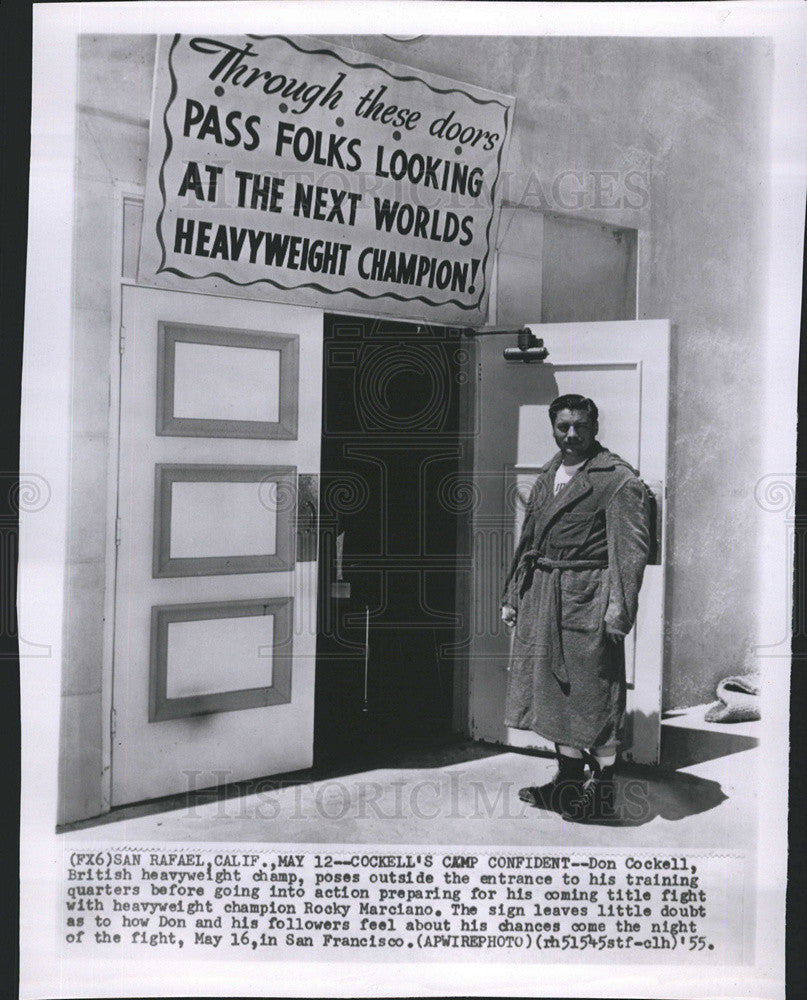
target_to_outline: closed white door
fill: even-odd
[[[311,766],[312,761],[316,619],[316,482],[320,461],[323,314],[319,310],[125,286],[122,303],[122,341],[112,719],[112,805]]]
[[[548,416],[549,403],[559,395],[572,392],[591,397],[599,407],[599,441],[637,468],[656,498],[653,561],[645,571],[636,625],[626,641],[627,711],[623,756],[641,763],[656,763],[659,758],[664,609],[664,543],[663,530],[668,401],[669,321],[661,320],[529,325],[536,336],[542,338],[550,354],[544,363],[505,362],[502,355],[504,346],[515,346],[515,338],[479,336],[474,473],[479,495],[473,522],[473,626],[469,654],[469,725],[474,738],[523,747],[550,748],[548,743],[536,734],[503,726],[510,633],[500,621],[499,603],[502,583],[520,532],[525,502],[538,470],[557,452]]]

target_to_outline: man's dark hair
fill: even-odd
[[[584,397],[578,394],[567,394],[558,397],[550,404],[549,411],[550,421],[554,427],[555,418],[558,412],[564,409],[586,412],[593,424],[598,422],[598,409],[595,403],[590,398]]]

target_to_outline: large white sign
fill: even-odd
[[[139,281],[158,286],[319,306],[332,310],[378,313],[467,326],[485,322],[504,160],[515,99],[316,41],[280,37],[160,36],[157,55]]]

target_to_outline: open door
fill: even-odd
[[[322,312],[312,309],[124,286],[122,303],[120,409],[112,710],[112,805],[306,767],[312,762],[317,589],[316,512],[320,449]]]
[[[558,395],[573,392],[592,397],[599,407],[599,441],[636,467],[655,497],[653,549],[642,587],[636,626],[626,641],[627,711],[622,756],[643,763],[658,763],[659,756],[664,607],[664,539],[663,526],[667,444],[669,321],[662,320],[529,325],[534,334],[543,340],[550,354],[544,363],[505,362],[502,348],[515,345],[501,336],[479,336],[476,406],[474,476],[479,495],[473,522],[473,625],[469,661],[469,728],[473,738],[516,746],[551,749],[550,744],[533,733],[505,728],[503,723],[510,634],[500,620],[499,604],[501,588],[520,529],[526,499],[538,470],[557,451],[548,419],[548,406]]]

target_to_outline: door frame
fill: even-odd
[[[102,720],[101,747],[101,797],[103,813],[112,809],[112,765],[114,644],[115,630],[118,517],[118,482],[120,447],[120,424],[122,308],[124,286],[137,286],[137,281],[125,277],[123,271],[124,229],[124,210],[128,202],[142,206],[146,187],[125,182],[115,181],[113,193],[113,253],[110,260],[112,299],[110,306],[109,396],[105,565],[103,646],[101,682]]]
[[[118,519],[118,481],[120,450],[120,424],[122,308],[124,287],[139,287],[135,278],[125,276],[123,266],[124,232],[124,211],[128,204],[142,208],[145,195],[145,186],[116,180],[113,191],[112,226],[114,251],[110,262],[112,298],[110,305],[109,396],[106,500],[104,608],[101,684],[102,719],[101,748],[101,790],[102,814],[112,809],[112,751],[114,722],[113,699]],[[452,729],[458,734],[467,736],[469,729],[468,654],[461,654],[455,659],[452,681]],[[472,429],[475,398],[473,380],[460,385],[458,431]],[[469,615],[472,583],[465,574],[457,572],[457,611],[459,618],[455,642],[462,637],[462,622]],[[417,323],[417,319],[407,320],[381,313],[361,313],[362,318]],[[460,545],[467,544],[471,528],[463,529],[462,520],[457,518],[457,534]],[[469,338],[466,345],[473,360],[472,370],[476,370],[476,344]],[[473,449],[466,457],[467,470],[461,467],[460,474],[473,471]],[[349,316],[353,314],[323,308],[323,314]]]
[[[118,489],[122,317],[123,288],[127,286],[138,287],[137,280],[123,274],[124,228],[124,211],[128,203],[142,207],[145,195],[145,186],[115,180],[113,194],[113,215],[112,224],[114,253],[110,262],[112,299],[110,306],[109,392],[107,474],[105,575],[104,580],[104,614],[101,683],[102,720],[101,749],[101,791],[102,813],[111,809],[111,759],[112,755],[114,643],[117,559]],[[457,653],[453,669],[452,722],[454,733],[467,738],[470,733],[469,655],[467,650]],[[458,616],[455,643],[458,650],[462,649],[463,623],[471,620],[473,582],[469,573],[463,573],[459,557],[456,583],[456,607]],[[475,411],[477,378],[471,378],[459,388],[459,432],[472,432]],[[488,323],[495,324],[497,320],[499,254],[496,249],[488,305]],[[457,517],[458,551],[466,552],[470,567],[473,525],[470,519],[464,528],[462,519]],[[645,233],[637,229],[636,317],[639,316],[641,278],[640,271]],[[471,359],[470,371],[479,372],[479,348],[476,339],[471,337],[464,342]],[[458,470],[460,475],[473,474],[475,448],[469,448]],[[401,319],[380,313],[361,313],[368,319]],[[347,315],[351,314],[322,308],[324,314]],[[667,533],[663,530],[662,539],[666,550]],[[532,208],[507,202],[509,207]],[[668,664],[662,662],[662,676]]]

